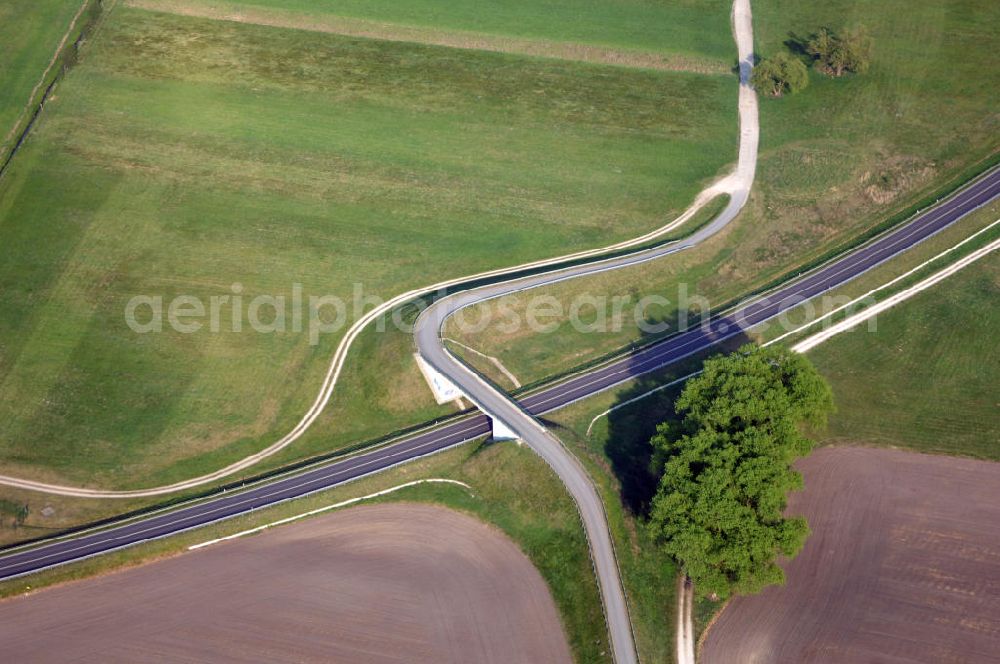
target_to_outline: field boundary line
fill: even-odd
[[[83,0],[66,30],[48,64],[29,95],[28,98],[10,129],[2,141],[7,144],[17,133],[26,116],[30,116],[33,108],[40,108],[46,102],[44,97],[35,104],[34,100],[51,73],[52,69],[59,60],[70,36],[76,28],[77,22],[94,0]],[[10,156],[13,156],[16,145],[10,147]],[[96,1],[100,6],[100,0]]]
[[[707,57],[599,45],[580,42],[514,36],[456,28],[436,28],[411,24],[346,16],[335,14],[311,15],[285,10],[237,5],[230,2],[216,2],[208,6],[180,0],[126,0],[126,6],[180,16],[275,28],[290,29],[348,37],[522,56],[601,65],[716,76],[729,74],[730,68],[722,61]]]
[[[349,499],[294,515],[235,533],[196,544],[187,547],[188,552],[226,541],[257,533],[278,526],[367,500],[393,493],[406,488],[427,483],[441,483],[461,486],[471,492],[472,487],[466,483],[456,480],[441,478],[429,478],[409,482],[395,486],[366,495]]]
[[[964,239],[889,281],[858,296],[849,302],[834,309],[820,317],[808,322],[769,341],[764,345],[768,345],[781,341],[821,322],[877,293],[882,291],[904,280],[988,231],[1000,223],[999,218]]]

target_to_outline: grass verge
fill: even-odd
[[[838,408],[826,434],[826,442],[856,442],[995,460],[1000,459],[1000,401],[1000,360],[995,351],[995,331],[1000,321],[1000,256],[994,253],[963,269],[945,281],[879,315],[874,333],[865,326],[838,335],[807,354],[832,384]]]
[[[49,88],[63,72],[64,68],[75,62],[78,42],[100,11],[97,0],[9,0],[0,6],[0,88],[5,92],[0,101],[0,174],[4,169],[11,153],[32,121]]]

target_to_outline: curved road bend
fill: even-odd
[[[802,300],[846,283],[866,271],[925,240],[977,208],[1000,197],[1000,167],[996,167],[945,200],[863,246],[760,299],[738,308],[733,314],[686,333],[659,342],[520,400],[520,405],[536,417],[664,366],[706,349],[730,335],[731,325],[751,326],[766,321]],[[29,548],[12,548],[0,556],[0,579],[7,579],[75,561],[213,523],[291,499],[299,498],[486,435],[491,431],[485,415],[474,415],[435,429],[414,434],[378,449],[343,460],[330,462],[285,478],[254,485],[242,491],[219,494],[196,504],[126,522],[97,532],[86,532]]]
[[[0,485],[65,496],[116,499],[165,495],[218,482],[271,456],[296,441],[315,421],[323,411],[332,396],[354,340],[377,318],[410,301],[488,279],[498,279],[532,270],[554,269],[571,261],[599,260],[604,256],[638,248],[651,243],[685,224],[709,201],[720,195],[729,195],[731,199],[725,210],[711,225],[716,232],[735,216],[747,199],[756,168],[759,127],[756,95],[746,83],[750,72],[753,40],[749,0],[733,0],[733,26],[740,59],[741,84],[738,97],[739,143],[737,167],[729,174],[702,190],[682,215],[649,233],[610,245],[451,279],[400,294],[370,310],[352,324],[337,346],[315,400],[292,429],[267,447],[216,471],[170,484],[133,490],[106,490],[51,484],[22,478],[0,475]]]
[[[628,610],[601,500],[580,462],[534,416],[598,392],[712,346],[855,277],[939,231],[968,212],[994,198],[1000,188],[1000,166],[963,191],[898,230],[865,245],[853,253],[723,317],[580,375],[518,402],[449,352],[442,341],[443,325],[451,315],[468,306],[513,293],[585,275],[630,266],[693,247],[730,220],[721,218],[682,242],[600,262],[461,292],[436,302],[419,316],[414,335],[421,357],[448,378],[478,407],[501,421],[551,466],[575,499],[583,520],[599,580],[617,663],[636,661]]]
[[[650,261],[697,245],[723,228],[735,218],[748,199],[756,168],[759,131],[756,95],[749,83],[753,62],[753,42],[750,0],[735,0],[733,6],[733,29],[738,49],[740,73],[739,102],[740,130],[738,163],[733,173],[721,182],[731,196],[726,208],[708,224],[684,240],[621,257],[608,259],[463,291],[437,301],[422,313],[417,321],[414,336],[421,357],[458,387],[460,391],[482,410],[497,418],[535,451],[553,469],[575,501],[583,523],[598,580],[614,658],[617,664],[633,664],[638,661],[626,598],[602,501],[585,469],[576,457],[530,413],[504,392],[472,370],[444,347],[442,326],[451,315],[468,306],[523,290]]]

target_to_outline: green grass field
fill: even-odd
[[[682,0],[666,3],[643,0],[552,0],[542,3],[525,0],[456,3],[439,0],[231,0],[221,3],[204,0],[133,0],[144,6],[159,6],[176,11],[198,12],[221,7],[230,15],[259,9],[287,16],[304,16],[313,21],[336,17],[374,22],[390,32],[393,25],[430,28],[436,31],[450,31],[526,39],[544,42],[571,43],[661,54],[677,54],[722,65],[731,65],[735,58],[729,27],[730,4],[724,0]]]
[[[0,6],[0,90],[4,91],[0,99],[0,164],[16,139],[16,125],[25,120],[33,91],[40,81],[76,13],[84,0],[5,0]]]
[[[383,299],[414,286],[623,239],[662,224],[734,155],[735,87],[728,77],[649,71],[372,40],[150,12],[117,5],[63,83],[0,188],[0,238],[9,256],[0,266],[0,454],[8,473],[106,487],[146,486],[214,469],[264,446],[292,427],[314,396],[338,335],[330,334],[313,347],[304,333],[232,333],[224,310],[221,332],[135,334],[125,325],[124,306],[133,295],[194,296],[232,295],[231,284],[241,283],[245,306],[256,294],[290,295],[294,282],[307,294],[350,297],[355,283]],[[376,367],[337,393],[333,409],[360,405],[348,423],[336,417],[291,456],[331,449],[330,436],[349,432],[362,438],[443,413],[421,387],[409,351],[374,339],[353,356]]]
[[[676,315],[679,285],[719,307],[835,249],[923,199],[948,183],[957,181],[1000,150],[1000,118],[996,106],[1000,72],[989,63],[1000,44],[1000,35],[991,27],[1000,21],[1000,4],[986,0],[859,2],[855,0],[815,3],[776,0],[756,0],[753,4],[755,36],[760,54],[771,55],[793,34],[802,35],[827,24],[836,28],[858,25],[867,27],[875,43],[872,68],[866,75],[833,80],[811,72],[811,86],[800,94],[761,100],[761,147],[755,185],[748,207],[729,229],[697,249],[644,266],[578,280],[537,291],[567,302],[581,294],[640,297],[653,292],[670,298],[673,304],[653,310],[655,316],[668,319]],[[522,383],[530,384],[645,338],[632,318],[626,316],[620,329],[605,333],[580,334],[564,320],[556,332],[538,336],[523,330],[504,334],[495,325],[475,334],[451,336],[503,361]]]
[[[930,452],[1000,460],[1000,359],[996,352],[996,330],[1000,322],[1000,255],[992,254],[932,288],[879,315],[875,333],[863,327],[841,334],[808,353],[833,387],[838,410],[830,423],[826,439],[830,442],[897,446]]]

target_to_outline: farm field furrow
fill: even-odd
[[[558,612],[543,578],[516,544],[495,529],[459,512],[429,505],[399,504],[362,506],[168,560],[55,589],[0,606],[6,633],[0,651],[6,661],[95,659],[236,661],[255,660],[410,662],[458,661],[466,656],[480,662],[524,661],[533,657],[566,664],[572,661]],[[50,635],[39,640],[40,628]]]
[[[1000,588],[996,587],[1000,565],[998,533],[987,525],[997,522],[1000,467],[997,463],[918,454],[904,451],[842,447],[820,449],[799,463],[806,489],[791,495],[789,513],[806,515],[813,533],[799,556],[785,565],[787,585],[767,588],[758,595],[734,598],[708,633],[700,659],[707,664],[754,661],[761,657],[776,664],[874,661],[891,662],[993,661],[1000,644]]]

